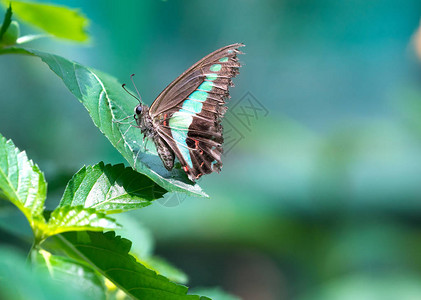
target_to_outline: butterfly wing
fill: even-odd
[[[242,53],[237,49],[244,44],[234,44],[216,50],[199,61],[174,80],[156,99],[151,106],[149,111],[155,131],[174,152],[190,180],[194,181],[201,176],[215,171],[219,172],[222,166],[221,158],[223,138],[221,120],[226,110],[225,101],[229,96],[228,88],[233,85],[231,79],[237,75],[240,64],[236,55]]]

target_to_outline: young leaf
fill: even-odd
[[[148,269],[136,261],[134,257],[129,254],[131,242],[118,236],[113,232],[102,233],[92,232],[69,232],[58,236],[69,250],[69,254],[76,255],[93,266],[99,272],[106,277],[127,294],[136,299],[172,299],[176,300],[191,299],[208,299],[200,296],[187,295],[187,287],[175,284],[171,282],[166,278]]]
[[[28,2],[12,1],[13,11],[16,16],[21,20],[39,28],[52,35],[57,37],[80,42],[86,41],[89,38],[85,31],[85,28],[88,24],[88,19],[77,10],[68,8],[69,7],[48,4],[32,3]],[[2,3],[9,3],[9,0],[3,0]]]
[[[5,16],[2,25],[0,29],[0,43],[2,40],[3,36],[7,30],[9,26],[11,23],[12,11],[11,4],[9,4],[9,6],[5,14]]]
[[[103,278],[100,274],[96,272],[88,265],[80,263],[80,262],[70,258],[51,254],[50,252],[41,249],[33,254],[32,261],[34,266],[34,270],[50,274],[53,279],[59,282],[65,283],[72,286],[77,287],[78,290],[91,297],[91,299],[106,299],[105,290],[106,290]]]
[[[0,197],[9,200],[23,212],[33,229],[37,227],[37,224],[45,222],[42,216],[43,208],[46,196],[47,186],[43,174],[39,169],[32,161],[28,159],[26,153],[19,150],[15,146],[11,140],[7,140],[0,134]]]
[[[146,151],[141,143],[143,137],[138,128],[131,128],[126,134],[127,126],[115,122],[133,114],[133,110],[136,105],[135,100],[122,90],[121,85],[116,79],[106,74],[95,71],[59,56],[38,51],[21,48],[12,47],[0,50],[0,54],[13,53],[34,55],[40,57],[63,81],[67,87],[86,108],[95,124],[136,171],[144,174],[170,192],[175,191],[183,192],[195,196],[209,197],[202,190],[198,184],[189,181],[184,171],[179,168],[175,168],[171,171],[166,170],[159,157]]]
[[[18,22],[14,21],[12,21],[7,29],[5,33],[0,41],[0,47],[10,46],[13,45],[17,44],[18,38],[19,40],[20,31],[20,27]]]
[[[99,212],[93,208],[85,208],[82,206],[77,206],[73,207],[69,206],[63,206],[57,208],[52,212],[48,222],[43,230],[44,232],[44,236],[49,236],[70,231],[82,231],[86,230],[95,231],[101,231],[105,229],[109,230],[112,229],[117,229],[120,227],[113,218],[107,217],[106,213]]]
[[[94,166],[84,167],[75,174],[66,187],[60,206],[75,206],[80,205],[84,207],[91,207],[109,213],[114,213],[144,207],[150,204],[154,200],[162,197],[167,191],[147,177],[122,164],[114,165],[105,165],[102,162]]]

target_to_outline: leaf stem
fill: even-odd
[[[38,250],[39,243],[35,238],[34,241],[29,251],[27,256],[26,261],[27,264],[31,264],[33,262],[32,257],[34,252]]]

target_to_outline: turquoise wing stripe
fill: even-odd
[[[206,80],[192,93],[188,97],[183,103],[182,108],[180,111],[174,113],[169,121],[169,125],[173,139],[176,141],[176,145],[187,164],[191,169],[193,166],[189,151],[189,148],[186,142],[189,127],[193,121],[193,117],[201,112],[203,107],[203,102],[207,100],[208,94],[214,86],[212,81],[217,79],[219,75],[212,73],[207,75]],[[210,67],[211,72],[218,72],[221,68],[221,64],[215,64]],[[220,61],[223,62],[222,58]]]
[[[208,92],[202,91],[197,91],[196,89],[196,91],[191,94],[190,94],[188,98],[195,100],[200,101],[202,102],[206,100],[208,94],[206,93]]]
[[[189,151],[189,147],[186,143],[188,130],[187,130],[192,122],[193,118],[192,114],[179,111],[180,112],[175,112],[172,116],[169,121],[169,125],[171,128],[171,133],[173,138],[176,142],[177,147],[190,168],[194,167],[193,166]]]
[[[210,67],[210,71],[215,72],[216,72],[220,71],[222,67],[221,64],[215,64]]]
[[[207,91],[207,92],[211,91],[213,87],[213,83],[208,81],[204,81],[198,88],[198,90]]]
[[[193,115],[197,114],[201,112],[203,106],[202,102],[191,100],[187,99],[182,105],[183,109],[179,111],[181,111],[190,113]]]

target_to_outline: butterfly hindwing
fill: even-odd
[[[228,88],[233,85],[231,79],[237,75],[240,64],[236,55],[241,53],[238,49],[243,44],[234,44],[217,50],[207,56],[195,64],[176,79],[160,94],[151,106],[149,113],[156,132],[163,141],[175,154],[190,180],[194,181],[201,176],[215,171],[219,172],[222,166],[221,158],[223,138],[221,120],[226,110],[225,101],[229,96]],[[157,151],[168,151],[162,144]]]

